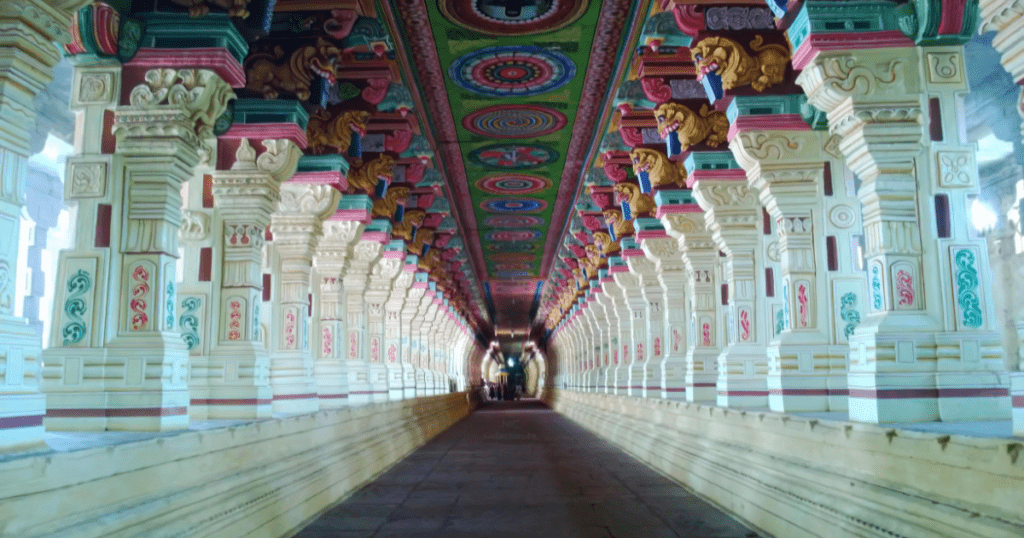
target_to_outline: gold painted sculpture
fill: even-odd
[[[381,155],[375,159],[354,170],[350,170],[348,177],[348,192],[353,193],[356,189],[360,189],[368,193],[373,193],[377,185],[378,181],[383,179],[390,181],[393,176],[393,167],[395,163],[395,159],[387,155]]]
[[[716,147],[727,140],[729,122],[725,113],[709,108],[707,104],[702,105],[699,113],[682,104],[674,103],[666,103],[659,106],[656,110],[659,134],[665,139],[670,132],[677,132],[682,151],[686,151],[689,147],[703,142],[712,147]]]
[[[193,18],[199,18],[203,17],[209,13],[209,8],[206,4],[212,5],[227,11],[229,17],[246,19],[251,13],[246,9],[251,0],[172,0],[173,3],[189,8],[189,16]]]
[[[756,91],[761,92],[782,81],[786,67],[790,60],[790,54],[785,46],[777,44],[763,45],[763,38],[757,35],[749,46],[758,55],[754,58],[737,42],[724,37],[715,36],[703,39],[691,50],[691,54],[696,62],[698,71],[703,74],[714,70],[721,78],[723,89],[730,89],[749,85]]]
[[[603,232],[596,232],[593,234],[595,243],[594,244],[600,251],[603,255],[608,256],[616,253],[621,250],[619,242],[611,240],[611,236],[607,233]]]
[[[687,172],[683,164],[671,161],[663,152],[642,148],[638,148],[631,151],[630,155],[632,160],[634,173],[638,175],[645,170],[652,186],[667,187],[685,187]]]
[[[614,190],[617,194],[620,201],[624,200],[628,202],[634,219],[636,216],[655,212],[657,206],[650,196],[641,192],[639,186],[629,183],[619,183],[614,186]]]
[[[402,239],[408,242],[413,240],[412,232],[414,228],[418,228],[422,226],[426,216],[426,212],[422,209],[418,208],[414,208],[406,210],[402,221],[393,225],[392,230],[392,237],[398,239]]]
[[[366,125],[371,113],[364,111],[356,110],[340,111],[342,110],[319,109],[310,116],[307,128],[308,147],[313,154],[323,154],[328,147],[335,148],[338,154],[345,154],[351,145],[353,133],[365,133]]]
[[[308,100],[311,94],[310,89],[314,72],[334,83],[336,75],[335,70],[341,59],[341,51],[325,39],[317,37],[316,44],[301,46],[285,59],[285,51],[278,45],[270,52],[258,52],[251,55],[246,61],[246,88],[263,94],[265,98],[272,99],[277,98],[282,91],[294,94],[302,101]]]
[[[621,210],[616,209],[608,209],[603,211],[605,218],[605,222],[614,233],[617,238],[628,236],[633,234],[635,230],[632,221],[623,219]]]
[[[406,199],[409,194],[409,187],[393,186],[387,190],[384,198],[380,198],[373,200],[372,215],[376,217],[391,219],[397,210],[400,201]]]
[[[419,227],[416,231],[415,235],[407,247],[408,251],[419,256],[423,256],[424,245],[433,244],[434,236],[434,231],[431,229],[423,227]],[[438,253],[439,249],[433,248],[428,250],[428,255]]]

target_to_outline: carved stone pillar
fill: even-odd
[[[662,222],[667,232],[677,239],[677,245],[686,269],[686,293],[688,300],[689,319],[684,331],[677,332],[673,326],[671,349],[675,350],[681,345],[685,346],[686,354],[685,394],[687,401],[696,402],[717,401],[718,358],[725,345],[721,292],[722,278],[719,251],[707,227],[703,213],[696,204],[684,204],[674,209],[659,207]]]
[[[632,315],[624,289],[616,282],[610,267],[608,276],[602,279],[602,286],[606,310],[609,316],[612,339],[612,361],[609,365],[607,380],[609,393],[626,395],[628,390],[628,375],[632,346],[631,319]],[[626,265],[620,265],[618,271],[627,271]]]
[[[647,324],[647,304],[643,297],[640,278],[635,274],[628,272],[628,266],[617,266],[627,270],[614,273],[613,277],[622,294],[621,310],[628,319],[628,323],[624,326],[622,339],[623,357],[622,367],[619,371],[617,384],[625,395],[642,397],[646,388],[645,370],[643,366],[643,361],[651,346],[646,341],[649,334]]]
[[[57,41],[67,42],[71,37],[67,31],[68,14],[52,7],[47,2],[22,0],[4,3],[0,8],[0,22],[4,29],[0,42],[0,113],[0,157],[5,167],[0,179],[0,303],[0,402],[0,448],[38,442],[42,435],[46,400],[39,390],[41,343],[37,329],[24,318],[14,316],[20,217],[24,202],[27,159],[30,152],[29,145],[36,122],[33,99],[50,81],[52,68],[60,59],[59,50],[50,43]]]
[[[266,150],[257,157],[255,149],[243,138],[231,169],[212,173],[212,191],[219,213],[222,241],[217,243],[222,257],[215,270],[219,275],[218,293],[201,294],[196,288],[183,291],[179,324],[186,347],[191,351],[200,350],[192,367],[192,406],[201,409],[197,415],[212,419],[269,417],[271,413],[273,395],[269,377],[269,354],[263,342],[260,325],[263,294],[262,266],[265,242],[265,230],[280,199],[280,184],[294,174],[301,151],[293,142],[286,140],[266,140],[261,143]],[[197,210],[189,213],[191,228],[183,227],[183,235],[195,236],[198,229],[211,224],[209,214]],[[216,304],[203,304],[214,299]]]
[[[852,368],[848,377],[851,419],[868,422],[952,421],[1006,418],[1010,404],[998,335],[994,331],[990,285],[978,276],[988,274],[988,256],[984,240],[970,236],[968,200],[979,191],[973,147],[958,143],[958,95],[967,90],[961,47],[871,49],[820,53],[808,64],[797,80],[814,106],[828,113],[830,130],[842,138],[838,145],[860,182],[859,195],[863,211],[871,310],[850,338]]]
[[[861,310],[866,299],[862,272],[848,262],[840,267],[839,239],[844,239],[845,255],[850,252],[850,236],[843,231],[857,224],[858,218],[852,207],[831,200],[836,196],[831,170],[841,170],[842,161],[836,162],[822,150],[829,137],[796,121],[783,121],[787,115],[741,115],[735,122],[730,147],[747,174],[750,186],[758,192],[762,203],[777,226],[777,246],[771,250],[780,261],[782,306],[780,320],[777,315],[768,318],[781,326],[776,326],[767,350],[769,365],[768,384],[770,409],[781,412],[846,411],[847,339],[859,323]],[[737,98],[734,104],[744,114],[770,98]],[[791,118],[799,111],[796,98],[783,103],[793,103]],[[841,183],[839,197],[847,198]]]
[[[656,262],[645,257],[634,256],[627,259],[631,272],[639,276],[642,295],[645,306],[646,327],[640,334],[644,348],[638,347],[634,341],[635,365],[642,367],[645,387],[641,397],[662,397],[663,388],[662,369],[665,352],[666,311],[667,307],[665,295],[657,274]]]
[[[686,292],[689,283],[677,239],[667,237],[642,239],[642,247],[649,259],[655,263],[655,277],[660,285],[663,296],[664,314],[664,328],[661,332],[661,341],[653,342],[653,353],[663,355],[660,362],[661,382],[661,397],[665,399],[686,400],[686,375],[687,371],[686,354],[688,340],[693,336],[687,334],[688,310],[687,306],[689,302]]]
[[[332,186],[289,182],[282,185],[279,209],[272,215],[270,228],[273,235],[274,268],[277,275],[272,313],[274,334],[270,365],[270,382],[273,389],[273,412],[278,413],[294,413],[313,412],[319,409],[316,384],[313,375],[313,357],[310,349],[311,275],[313,256],[323,232],[322,224],[337,209],[340,193]]]
[[[388,362],[385,356],[385,304],[390,296],[395,278],[402,269],[405,251],[404,244],[399,240],[396,248],[387,247],[374,265],[369,278],[368,288],[364,296],[367,307],[367,328],[366,339],[368,347],[369,370],[368,370],[373,391],[373,402],[387,401],[389,394],[389,387],[387,367]]]
[[[378,259],[383,248],[380,240],[375,237],[367,238],[364,232],[364,238],[357,242],[353,249],[353,254],[343,281],[347,296],[347,335],[344,342],[347,358],[350,405],[364,405],[372,402],[374,389],[370,376],[369,353],[367,342],[367,307],[364,296],[367,288],[371,265]]]
[[[592,297],[588,297],[577,319],[579,342],[578,354],[579,360],[579,369],[583,375],[579,376],[578,389],[589,392],[598,392],[598,373],[603,365],[602,354],[602,341],[601,332],[595,328],[595,315],[601,308],[597,305]]]
[[[403,398],[408,399],[416,397],[416,384],[421,370],[418,363],[418,355],[413,345],[413,324],[418,313],[419,307],[428,286],[426,273],[415,272],[413,283],[408,292],[401,314],[401,346],[400,350],[403,370]]]
[[[721,179],[696,180],[693,185],[694,196],[703,209],[707,228],[723,254],[724,280],[723,297],[727,294],[726,327],[727,342],[718,359],[717,405],[731,407],[762,407],[768,404],[766,380],[767,366],[765,347],[767,340],[767,321],[764,315],[764,261],[761,254],[763,249],[762,210],[755,192],[747,186],[745,179]]]
[[[318,244],[313,262],[318,280],[319,292],[319,316],[314,325],[314,342],[319,342],[314,347],[314,373],[320,408],[335,408],[347,406],[349,397],[348,375],[345,346],[347,301],[343,283],[347,262],[353,246],[365,228],[364,222],[331,217],[322,224],[323,235]]]
[[[79,219],[94,217],[104,233],[91,244],[80,240],[75,250],[62,255],[62,275],[69,275],[67,287],[61,286],[56,305],[63,305],[52,332],[53,350],[46,358],[47,426],[54,429],[137,430],[185,429],[188,423],[187,351],[176,323],[176,268],[181,210],[180,188],[203,156],[209,158],[213,125],[235,94],[214,71],[153,69],[129,94],[129,105],[115,109],[113,130],[117,146],[116,156],[102,156],[102,145],[83,146],[83,154],[71,161],[72,196],[105,196],[110,182],[111,204],[97,204],[95,213],[80,210]],[[115,70],[88,70],[79,76],[90,77],[73,99],[111,103],[114,99]],[[86,113],[84,120],[95,120],[94,129],[102,129],[102,118]]]
[[[408,364],[408,347],[403,345],[403,340],[402,312],[410,289],[413,283],[416,266],[407,256],[407,260],[396,278],[388,300],[385,304],[385,363],[388,370],[388,384],[389,400],[400,400],[405,398],[405,370],[411,371],[411,364]]]

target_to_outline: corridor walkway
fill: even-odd
[[[296,538],[429,537],[450,538],[522,538],[527,537],[564,538],[746,538],[758,535],[712,506],[536,401],[491,402],[418,450],[302,530]]]

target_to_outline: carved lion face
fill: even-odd
[[[656,110],[656,117],[658,124],[659,133],[662,138],[666,138],[671,132],[677,131],[680,127],[685,125],[688,121],[692,121],[693,111],[682,105],[675,103],[666,103],[659,106]]]
[[[737,67],[742,49],[738,43],[727,38],[715,36],[706,38],[701,41],[690,51],[696,65],[698,80],[710,72],[718,72],[722,77],[724,82],[726,72]]]
[[[332,84],[336,83],[337,69],[341,62],[341,51],[329,42],[321,37],[317,39],[316,44],[311,51],[307,51],[307,65],[313,72],[326,79]]]
[[[657,151],[643,148],[638,148],[631,151],[630,155],[633,165],[634,173],[639,175],[642,172],[655,173],[662,168],[663,164],[664,156]]]

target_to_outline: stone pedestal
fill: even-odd
[[[383,249],[380,241],[377,237],[368,238],[364,231],[364,237],[355,244],[352,257],[344,279],[344,285],[347,295],[347,334],[343,342],[347,363],[350,405],[364,405],[372,402],[374,389],[370,375],[369,358],[369,350],[367,344],[367,306],[364,299],[364,294],[367,288],[371,265],[375,263]]]
[[[642,247],[649,259],[654,261],[656,270],[653,277],[660,285],[664,308],[664,321],[663,330],[655,334],[651,352],[656,356],[660,356],[661,388],[660,398],[676,400],[685,400],[687,391],[686,378],[687,369],[686,356],[688,337],[686,330],[688,316],[687,309],[688,299],[686,293],[687,280],[681,252],[678,248],[676,239],[664,235],[659,237],[642,239]]]

